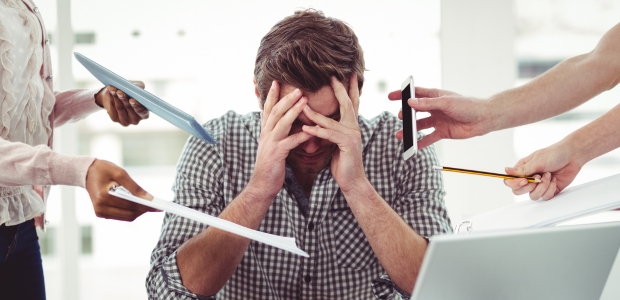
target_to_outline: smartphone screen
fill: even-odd
[[[412,98],[412,91],[414,90],[413,83],[413,78],[409,77],[405,82],[403,82],[401,91],[403,124],[403,142],[404,158],[405,160],[409,158],[414,155],[417,151],[417,135],[415,113],[414,109],[408,105],[408,99]]]

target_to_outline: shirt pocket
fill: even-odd
[[[338,265],[345,268],[360,270],[364,270],[376,265],[378,261],[362,229],[353,214],[349,207],[345,208],[333,209],[331,211],[335,237],[335,254]]]

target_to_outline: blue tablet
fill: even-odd
[[[137,86],[120,76],[79,53],[74,52],[76,59],[95,77],[102,83],[107,86],[109,85],[121,90],[126,94],[140,103],[151,112],[159,116],[174,125],[209,144],[218,143],[193,117],[145,90]]]

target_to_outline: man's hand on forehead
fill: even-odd
[[[340,120],[336,121],[318,113],[306,104],[303,110],[304,114],[317,125],[313,126],[304,125],[302,128],[304,132],[317,137],[328,140],[336,144],[339,148],[334,153],[331,164],[332,174],[340,186],[343,191],[354,188],[360,181],[366,179],[363,167],[361,133],[358,123],[359,93],[357,78],[356,74],[353,74],[350,79],[350,87],[347,92],[343,84],[333,77],[331,85],[339,104]]]

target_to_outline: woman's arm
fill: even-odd
[[[34,185],[63,185],[78,186],[84,188],[86,184],[86,175],[90,166],[91,166],[95,159],[91,157],[81,156],[68,156],[52,151],[47,145],[39,145],[34,147],[23,143],[15,142],[11,142],[4,139],[0,139],[0,171],[0,186],[7,186]]]

